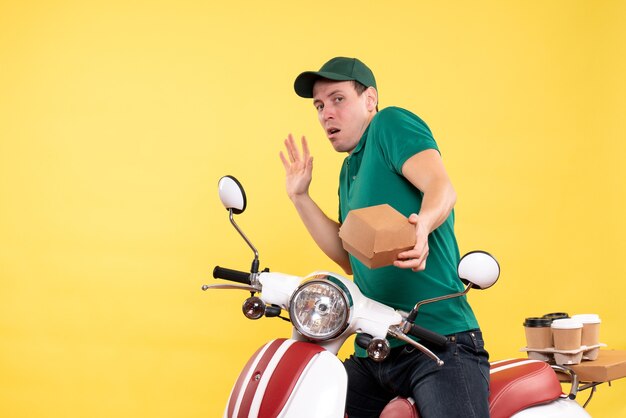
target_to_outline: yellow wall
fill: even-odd
[[[312,244],[283,191],[283,169],[277,156],[286,133],[308,134],[317,164],[312,192],[326,212],[336,214],[336,179],[341,159],[324,140],[311,105],[291,92],[294,76],[336,55],[360,56],[377,74],[382,106],[405,106],[425,118],[435,134],[458,192],[457,231],[462,251],[483,247],[498,257],[502,267],[501,282],[491,291],[470,295],[494,359],[520,356],[523,317],[557,311],[601,314],[602,340],[611,348],[626,349],[623,300],[626,272],[624,265],[626,150],[626,28],[626,3],[620,1],[400,2],[361,1],[302,3],[298,2],[92,1],[0,2],[0,416],[13,418],[60,417],[218,417],[240,367],[255,348],[270,337],[288,334],[288,325],[278,320],[245,321],[239,307],[245,293],[200,291],[215,264],[246,269],[252,256],[233,231],[217,198],[216,183],[221,174],[234,174],[246,185],[250,208],[238,221],[261,251],[262,266],[295,274],[334,268]],[[602,386],[589,410],[597,416],[626,416],[626,381]]]

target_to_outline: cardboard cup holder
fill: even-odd
[[[600,347],[606,347],[607,345],[603,343],[598,343],[598,344],[587,346],[580,346],[579,348],[570,350],[558,350],[552,347],[541,349],[524,347],[521,351],[526,351],[529,359],[539,360],[549,362],[553,362],[558,365],[571,365],[580,364],[582,360],[595,360],[598,356]]]
[[[601,321],[597,314],[581,314],[570,317],[567,313],[559,312],[545,315],[541,317],[528,317],[524,323],[527,346],[521,350],[526,351],[529,358],[549,362],[553,362],[559,365],[574,365],[579,364],[584,360],[596,360],[599,355],[599,348],[607,345],[599,342],[599,329]]]
[[[599,355],[599,347],[595,347],[597,348],[591,348],[588,350],[583,352],[583,360],[587,360],[592,361],[597,359]],[[607,346],[604,343],[603,346]]]

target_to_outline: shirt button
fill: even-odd
[[[356,176],[352,176],[352,180],[355,180],[356,178]]]

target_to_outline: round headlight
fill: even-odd
[[[291,321],[296,330],[306,337],[313,340],[325,340],[334,338],[343,332],[348,324],[350,304],[349,297],[343,289],[334,283],[326,280],[312,280],[304,283],[293,293],[289,307]]]

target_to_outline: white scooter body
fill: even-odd
[[[403,318],[397,311],[390,307],[365,297],[352,281],[335,273],[322,271],[312,273],[305,277],[292,276],[280,273],[259,272],[259,281],[262,286],[262,293],[260,297],[265,303],[278,306],[285,310],[289,309],[289,299],[301,283],[313,280],[326,280],[329,276],[340,282],[350,295],[353,305],[350,310],[351,314],[348,320],[349,326],[338,336],[329,340],[315,342],[336,355],[346,339],[357,332],[362,332],[370,335],[375,338],[386,338],[390,326],[401,324]],[[293,328],[292,338],[301,341],[309,341]]]
[[[335,355],[314,344],[287,339],[270,341],[255,353],[244,369],[232,391],[223,418],[248,417],[301,417],[306,418],[329,417],[344,417],[345,393],[347,385],[347,376],[342,364]]]
[[[336,355],[346,338],[357,331],[384,338],[389,327],[400,323],[403,317],[391,308],[364,297],[356,286],[346,278],[333,274],[333,278],[342,282],[350,292],[354,304],[350,324],[342,334],[333,340],[310,343],[294,329],[291,339],[280,339],[271,341],[259,349],[246,364],[231,393],[223,418],[243,417],[250,418],[280,417],[315,418],[321,417],[344,418],[347,378],[343,365]],[[501,377],[498,373],[504,370],[514,375],[507,387],[497,391],[505,393],[491,416],[496,416],[503,411],[502,404],[511,405],[511,397],[523,398],[520,402],[528,402],[528,408],[509,416],[516,418],[590,418],[589,414],[576,402],[564,396],[560,397],[560,385],[555,373],[540,360],[510,360],[492,364],[492,382]],[[332,273],[316,272],[304,278],[277,273],[260,273],[259,280],[263,287],[262,300],[266,303],[288,308],[289,297],[301,283],[314,279],[322,280]],[[533,406],[532,394],[527,387],[542,384],[551,388],[552,398],[540,401],[549,403]],[[528,368],[539,365],[544,366],[542,380],[549,380],[540,384],[538,370]],[[541,392],[547,392],[541,388],[535,388]]]
[[[367,349],[374,358],[387,349],[386,338],[391,335],[413,345],[442,366],[441,360],[426,347],[408,338],[407,333],[435,343],[440,336],[414,326],[406,314],[365,297],[352,281],[333,273],[317,272],[304,278],[278,273],[258,272],[258,253],[234,221],[233,214],[242,213],[246,206],[245,194],[239,182],[231,176],[220,179],[219,190],[222,202],[230,214],[230,221],[254,252],[255,256],[250,273],[216,267],[213,274],[215,278],[228,279],[242,284],[203,286],[203,289],[239,289],[261,294],[259,299],[253,296],[246,301],[251,303],[243,311],[251,320],[270,315],[264,309],[272,307],[275,317],[280,309],[289,310],[292,297],[307,281],[326,282],[323,286],[332,287],[344,294],[345,328],[334,328],[329,338],[312,338],[310,342],[297,328],[295,321],[291,339],[274,339],[258,349],[245,366],[231,392],[223,418],[344,418],[347,383],[347,376],[342,363],[336,356],[339,349],[350,335],[357,333],[371,336],[373,345]],[[590,417],[576,402],[561,395],[561,387],[555,373],[546,363],[535,360],[507,360],[491,366],[491,380],[490,413],[493,418],[585,418]],[[467,284],[466,291],[421,302],[425,303],[466,294],[472,288],[485,289],[494,284],[499,275],[499,266],[493,257],[483,252],[474,252],[463,257],[458,268],[459,278]],[[319,296],[313,309],[307,305],[300,309],[294,302],[295,314],[311,312],[321,317],[333,311],[333,305],[324,302],[323,309],[318,309],[317,301],[326,296]],[[406,417],[415,417],[415,409],[408,400],[398,399],[397,405],[408,405]],[[389,408],[395,406],[392,400],[380,416],[401,417],[405,415],[385,415]],[[418,304],[411,313],[417,313]]]
[[[548,404],[531,407],[514,414],[511,418],[563,418],[567,417],[574,418],[592,418],[574,399],[562,398]]]
[[[224,414],[224,418],[244,417],[344,417],[347,382],[347,376],[342,363],[335,355],[348,337],[358,330],[380,338],[385,338],[391,325],[400,324],[402,317],[394,309],[364,297],[354,283],[347,279],[328,272],[315,272],[304,278],[277,273],[264,272],[258,275],[263,290],[260,297],[266,304],[279,306],[284,309],[288,309],[289,298],[302,282],[313,280],[323,280],[329,275],[340,281],[350,293],[353,303],[350,324],[336,339],[311,343],[294,329],[291,339],[272,341],[261,348],[250,360],[242,372],[231,394]]]

